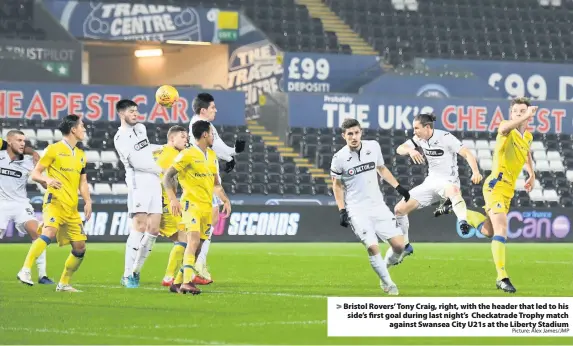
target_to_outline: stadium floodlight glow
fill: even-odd
[[[166,43],[171,44],[190,45],[210,45],[213,43],[209,42],[191,41],[173,40],[167,40]]]
[[[139,50],[135,50],[134,55],[139,58],[148,57],[159,57],[163,55],[163,50],[161,49],[143,49]]]

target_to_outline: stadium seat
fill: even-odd
[[[546,160],[548,158],[546,153],[547,152],[538,150],[533,152],[533,158],[535,161],[540,160]]]
[[[53,140],[54,135],[52,130],[48,129],[38,129],[36,134],[36,138],[39,142],[40,141],[52,142]]]
[[[552,189],[548,190],[543,190],[543,196],[546,201],[553,202],[559,202],[559,198],[560,199],[556,191]]]
[[[477,149],[479,153],[480,149],[485,149],[489,150],[490,149],[489,144],[489,142],[485,140],[476,140],[475,143],[475,149]]]
[[[571,182],[573,182],[573,170],[567,170],[566,175],[567,180]]]
[[[565,170],[565,168],[561,160],[551,160],[553,161],[549,161],[550,169],[552,171],[556,172]]]
[[[547,159],[551,161],[561,161],[562,159],[561,154],[557,151],[548,151],[547,154]]]
[[[110,186],[110,184],[104,183],[95,183],[94,186],[94,194],[112,194],[112,190]]]
[[[479,160],[479,165],[481,169],[486,170],[491,170],[493,163],[492,159],[491,159],[484,158]]]
[[[57,130],[54,130],[54,134],[53,139],[54,141],[58,141],[62,140],[63,137],[61,131],[59,129],[55,129]]]
[[[545,152],[546,149],[541,141],[533,141],[531,145],[530,150],[534,152],[537,151],[541,151]]]
[[[541,189],[533,189],[529,194],[531,200],[534,201],[544,201],[545,199],[543,192]]]
[[[128,188],[126,184],[119,183],[115,183],[111,185],[111,187],[112,193],[116,195],[127,195],[128,193]]]
[[[477,157],[479,160],[484,159],[491,159],[492,157],[491,151],[488,149],[479,149],[478,148]]]
[[[89,163],[97,163],[101,162],[100,152],[92,150],[87,150],[86,152],[85,150],[86,161]]]
[[[101,154],[101,162],[104,163],[109,163],[115,165],[117,164],[118,160],[118,158],[115,151],[102,151]]]
[[[549,161],[545,160],[535,160],[535,165],[534,163],[535,171],[550,171],[550,166]],[[534,153],[536,153],[535,151]],[[543,153],[545,153],[544,151]]]

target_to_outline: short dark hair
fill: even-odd
[[[81,119],[78,115],[71,114],[64,117],[58,127],[59,130],[61,131],[62,135],[69,135],[71,132],[72,128],[76,127]]]
[[[433,129],[434,127],[434,123],[437,119],[437,118],[434,114],[426,113],[421,113],[423,114],[419,114],[414,117],[414,121],[419,121],[423,127],[428,126]]]
[[[198,140],[202,137],[205,132],[209,132],[210,130],[210,126],[211,126],[210,122],[202,120],[200,120],[193,123],[192,128],[192,133],[195,139]]]
[[[16,135],[23,135],[25,136],[24,132],[23,132],[19,130],[10,130],[6,135],[6,137],[10,137]]]
[[[127,99],[123,99],[119,101],[118,101],[115,108],[117,112],[123,111],[131,107],[137,107],[138,105],[134,101]]]
[[[174,125],[176,126],[172,126],[168,131],[167,135],[168,139],[171,135],[181,132],[187,132],[187,129],[184,127],[180,125]]]
[[[517,97],[511,101],[510,108],[510,109],[516,104],[524,104],[528,107],[532,106],[531,105],[531,102],[529,98],[525,97]]]
[[[210,105],[211,102],[214,102],[214,98],[211,94],[207,93],[201,93],[196,96],[194,100],[193,99],[192,107],[194,114],[200,114],[201,109],[207,109]]]
[[[344,120],[341,126],[342,132],[345,133],[346,131],[347,130],[353,127],[359,126],[357,127],[361,128],[360,123],[358,120],[352,118],[348,118]]]

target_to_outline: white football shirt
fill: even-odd
[[[10,158],[7,151],[3,150],[0,153],[0,201],[5,202],[7,201],[19,203],[29,203],[29,200],[27,196],[26,185],[30,174],[34,167],[34,165],[32,157],[27,155],[18,157],[13,161]]]
[[[114,139],[114,145],[120,159],[124,165],[126,170],[126,183],[129,188],[135,188],[137,184],[144,184],[149,181],[160,183],[159,176],[161,169],[157,164],[153,156],[153,151],[148,138],[145,125],[139,123],[133,126],[119,127]]]
[[[232,160],[234,155],[236,155],[234,147],[231,147],[225,144],[218,134],[216,127],[211,124],[213,131],[214,140],[212,148],[215,152],[217,156],[217,158],[228,162]],[[194,115],[191,120],[189,127],[189,137],[191,142],[194,140],[192,132],[192,126],[195,122],[199,120],[203,120],[198,115]]]
[[[360,150],[354,152],[346,145],[333,156],[331,164],[331,176],[342,181],[345,194],[344,198],[345,206],[349,213],[361,213],[364,211],[371,212],[375,211],[377,215],[386,216],[393,218],[394,216],[385,203],[379,184],[379,177],[377,172],[377,168],[385,165],[380,146],[378,142],[371,140],[362,140]]]
[[[458,171],[457,156],[463,145],[458,139],[449,132],[437,129],[434,129],[433,135],[427,140],[423,140],[415,136],[411,139],[403,143],[411,148],[421,147],[428,163],[428,177],[448,178],[458,178]]]

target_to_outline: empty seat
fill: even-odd
[[[573,182],[573,170],[568,170],[566,173],[566,177],[568,181]]]
[[[541,151],[545,152],[546,149],[541,141],[533,141],[530,148],[531,151]]]
[[[534,166],[536,171],[550,171],[550,166],[549,161],[545,160],[536,160]]]
[[[493,161],[490,159],[485,159],[485,158],[479,160],[479,166],[484,170],[490,170],[492,169]]]
[[[551,202],[559,202],[559,197],[556,190],[551,189],[547,189],[549,190],[544,190],[543,193],[544,200]]]
[[[564,171],[565,169],[565,168],[561,160],[551,160],[553,161],[549,161],[550,170],[555,172],[558,171]]]
[[[88,150],[86,152],[85,150],[86,161],[89,163],[97,163],[101,162],[101,159],[100,154],[98,151]]]
[[[110,184],[104,183],[95,183],[94,186],[94,194],[112,194],[112,190]]]
[[[36,135],[36,131],[32,129],[21,129],[20,132],[21,130],[24,134],[27,140],[29,140],[35,142],[37,137]]]
[[[478,159],[490,159],[492,158],[491,151],[488,149],[479,149],[477,155]]]
[[[556,151],[548,151],[547,154],[547,159],[551,161],[562,161],[562,158],[560,153]]]
[[[118,160],[118,158],[115,152],[113,151],[102,151],[101,154],[101,162],[103,163],[107,163],[116,164]]]
[[[540,160],[546,160],[547,158],[547,153],[544,151],[537,150],[539,151],[533,151],[533,158],[535,161]]]
[[[486,140],[476,140],[475,145],[475,149],[477,149],[479,153],[479,148],[480,149],[488,149],[489,151],[489,142]]]
[[[36,135],[36,139],[39,141],[44,141],[49,142],[53,141],[54,134],[52,130],[48,129],[38,129]]]
[[[544,196],[542,190],[538,189],[533,189],[529,194],[530,199],[533,201],[544,201]]]
[[[54,141],[58,141],[62,140],[63,137],[61,131],[59,129],[55,129],[57,130],[54,130],[54,134],[53,139]]]
[[[111,187],[112,193],[116,195],[127,195],[128,193],[128,188],[126,184],[119,183],[115,183],[111,185]]]

